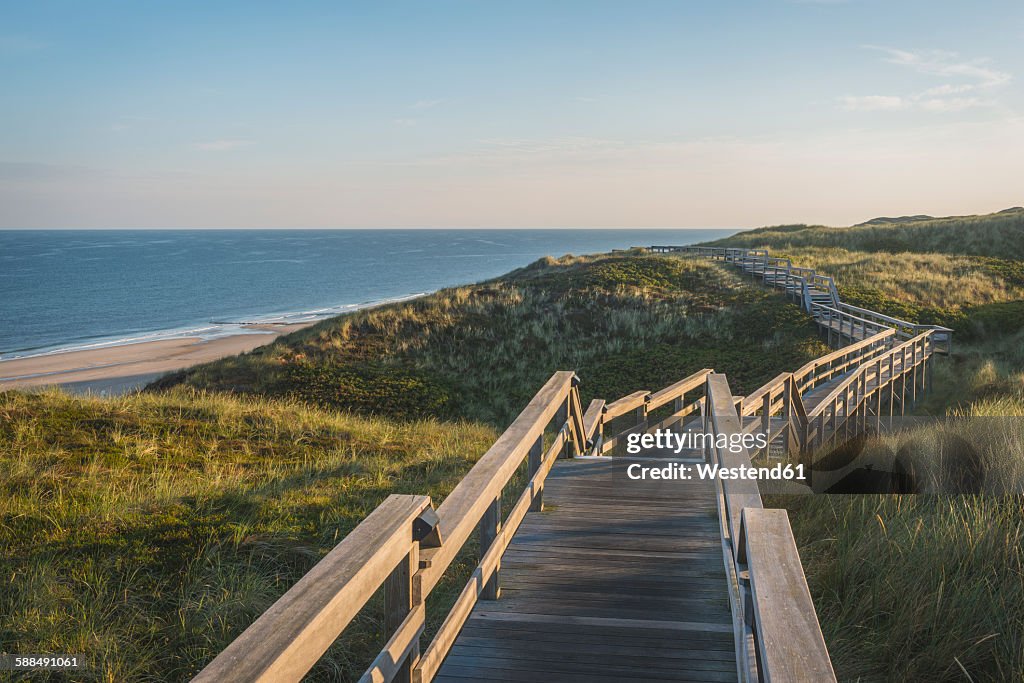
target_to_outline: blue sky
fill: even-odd
[[[1024,156],[1024,49],[1024,3],[1007,1],[766,0],[758,2],[297,2],[289,3],[36,2],[0,7],[0,227],[341,227],[750,226],[786,222],[847,224],[881,214],[986,212],[1021,203],[1020,161]]]

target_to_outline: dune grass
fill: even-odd
[[[787,506],[816,609],[840,681],[1019,681],[1024,673],[1024,580],[1024,512],[1020,497],[906,495],[902,496],[834,495],[769,499],[766,503]]]
[[[1024,259],[1024,208],[1018,207],[992,214],[928,219],[894,223],[874,222],[846,228],[800,225],[772,226],[743,232],[711,244],[737,247],[784,249],[806,247],[836,248],[874,253],[941,253],[957,255],[985,256],[1000,259]]]
[[[582,398],[615,398],[643,388],[655,390],[706,366],[728,373],[736,391],[750,391],[774,375],[778,367],[795,367],[825,351],[808,317],[778,293],[751,285],[722,265],[635,253],[595,257],[546,259],[487,283],[445,290],[418,300],[335,318],[283,338],[263,349],[189,370],[165,381],[160,386],[182,384],[199,388],[275,396],[292,396],[321,406],[401,417],[437,416],[466,418],[501,426],[509,423],[541,384],[556,370],[575,370],[582,379]]]
[[[0,393],[0,569],[0,651],[85,654],[92,667],[74,677],[88,681],[187,680],[269,606],[390,493],[427,493],[439,501],[497,437],[490,427],[462,422],[443,423],[432,419],[404,422],[321,411],[296,402],[179,391],[104,400],[50,393]],[[312,680],[355,679],[383,643],[378,599],[317,666]],[[450,594],[469,567],[461,560],[438,595]]]

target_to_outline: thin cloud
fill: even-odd
[[[988,58],[983,58],[965,61],[955,52],[936,50],[913,51],[866,44],[865,48],[882,52],[887,55],[886,62],[907,67],[923,74],[939,76],[944,78],[965,79],[970,82],[948,87],[974,89],[994,87],[1008,83],[1011,79],[1011,74],[985,66],[992,61]]]
[[[193,143],[193,148],[202,151],[216,152],[231,151],[250,146],[255,143],[249,140],[224,139],[210,141]]]
[[[411,105],[412,109],[420,110],[433,108],[445,102],[445,99],[431,99],[429,100],[421,100],[417,101]]]
[[[871,111],[917,109],[936,112],[949,112],[994,105],[993,99],[979,96],[982,92],[991,92],[1012,81],[1012,74],[992,67],[988,58],[965,60],[956,52],[933,50],[913,51],[866,44],[865,49],[883,52],[885,62],[909,69],[919,74],[945,79],[945,83],[906,95],[885,95],[845,96],[838,98],[840,105],[849,110]]]
[[[846,96],[839,98],[841,104],[847,109],[853,111],[890,111],[906,109],[910,103],[902,97],[896,96],[874,95],[866,96]]]
[[[983,99],[974,97],[955,97],[953,98],[935,98],[919,100],[917,104],[923,109],[930,111],[937,111],[941,112],[958,111],[971,108],[983,106],[990,106],[992,103]]]

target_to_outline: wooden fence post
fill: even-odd
[[[495,540],[500,529],[501,521],[501,500],[500,495],[495,498],[482,517],[479,527],[479,553],[481,559]],[[500,562],[484,586],[479,598],[485,600],[497,600],[500,595]]]
[[[797,439],[796,426],[793,419],[795,412],[793,407],[795,386],[795,381],[791,375],[785,382],[783,386],[783,416],[785,423],[785,430],[784,447],[786,456],[791,455],[797,447]]]
[[[529,477],[532,478],[540,468],[543,458],[543,442],[544,440],[543,433],[531,447],[528,456],[528,465]],[[543,500],[544,488],[542,483],[540,490],[535,493],[534,497],[529,509],[532,511],[543,511]]]
[[[882,381],[882,361],[877,359],[875,365],[876,382],[874,391],[875,397],[875,430],[877,434],[881,431],[882,397],[883,386]]]
[[[896,384],[895,371],[895,365],[894,354],[889,354],[888,369],[889,372],[887,381],[889,386],[889,428],[892,429],[892,419],[894,415],[895,401],[896,394],[895,389]]]
[[[648,397],[642,405],[636,409],[636,413],[637,427],[642,427],[646,428],[648,416],[648,407],[647,403]]]
[[[570,415],[570,398],[567,398],[559,408],[556,413],[554,423],[557,430],[561,430],[565,427]],[[571,457],[571,446],[570,439],[566,438],[561,453],[561,457]]]
[[[912,369],[913,373],[912,378],[912,405],[916,406],[917,402],[918,384],[918,367],[917,342],[911,344],[912,361]]]
[[[762,414],[761,425],[763,433],[766,435],[766,445],[764,449],[764,454],[766,457],[770,455],[771,429],[770,417],[771,409],[771,390],[764,395],[762,402]],[[743,428],[742,415],[740,421]]]
[[[900,372],[901,391],[900,393],[901,397],[900,401],[901,407],[900,415],[905,417],[906,411],[907,389],[907,349],[904,347],[901,351],[901,367]]]
[[[385,610],[385,637],[389,638],[399,627],[415,606],[422,602],[422,597],[414,588],[414,576],[419,567],[419,543],[413,543],[410,553],[399,564],[385,581],[384,588]],[[401,663],[393,680],[398,683],[411,683],[411,672],[420,657],[419,641],[413,643],[407,656]]]

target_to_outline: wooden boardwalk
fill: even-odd
[[[502,560],[500,600],[478,602],[438,674],[436,681],[530,681],[611,683],[615,681],[737,681],[737,662],[715,489],[712,481],[625,482],[625,460],[612,458],[561,460],[550,472],[545,489],[545,511],[528,513]]]
[[[734,396],[724,375],[705,368],[656,391],[641,390],[610,402],[595,398],[584,411],[575,373],[557,371],[437,508],[427,495],[391,495],[197,676],[196,683],[299,681],[378,591],[383,591],[386,643],[359,681],[417,683],[474,681],[603,683],[645,681],[814,683],[836,681],[785,510],[764,508],[757,480],[732,477],[629,481],[628,466],[705,463],[733,471],[783,458],[810,465],[835,442],[882,428],[883,412],[903,414],[927,388],[934,354],[951,351],[951,330],[903,321],[841,302],[834,280],[759,250],[694,247],[651,247],[651,251],[692,255],[720,260],[793,297],[814,320],[833,351],[774,378],[748,396]],[[421,652],[428,598],[474,535],[479,539],[479,560],[444,620]],[[679,429],[719,440],[676,455],[653,449],[627,456],[624,451],[630,440],[664,428]],[[726,446],[734,437],[764,433],[761,449]],[[518,491],[514,504],[503,510],[502,503]]]

